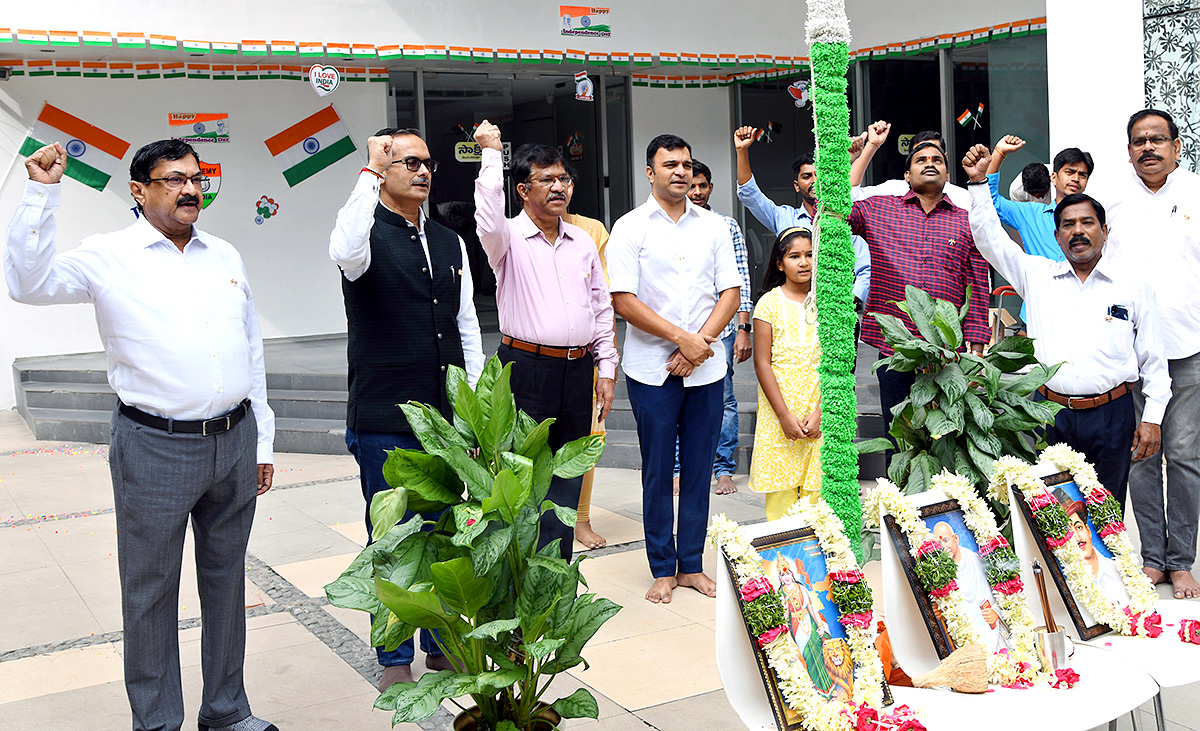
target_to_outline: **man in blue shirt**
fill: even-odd
[[[751,170],[748,151],[758,132],[754,127],[744,126],[735,130],[734,137],[737,165],[737,197],[757,220],[777,235],[782,231],[797,226],[813,229],[817,202],[814,194],[815,174],[814,158],[811,154],[802,155],[793,162],[793,171],[796,177],[793,183],[795,190],[801,196],[802,206],[798,208],[788,205],[777,205],[766,196],[758,186]],[[866,301],[870,282],[870,256],[866,243],[861,237],[855,236],[853,240],[855,251],[855,277],[853,292],[857,306]]]

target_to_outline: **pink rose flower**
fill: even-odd
[[[1073,536],[1073,531],[1068,530],[1064,536],[1060,538],[1056,538],[1048,535],[1044,537],[1049,548],[1054,549],[1058,548],[1068,543]]]
[[[1149,612],[1143,619],[1144,634],[1151,638],[1158,638],[1163,632],[1161,627],[1162,619],[1160,614],[1156,612]]]
[[[757,641],[760,648],[764,648],[786,631],[784,626],[779,626],[765,631],[758,637]]]
[[[1114,535],[1118,535],[1126,531],[1126,527],[1124,523],[1120,521],[1114,521],[1104,526],[1100,531],[1099,534],[1102,538]]]
[[[980,546],[979,555],[987,555],[999,549],[1009,547],[1007,540],[1002,536],[997,536]]]
[[[1023,583],[1020,577],[1017,576],[1009,580],[996,585],[991,588],[995,591],[1005,595],[1013,595],[1023,591]]]
[[[1056,501],[1052,494],[1045,490],[1043,490],[1036,493],[1030,501],[1030,507],[1035,512],[1055,503]]]
[[[1192,619],[1185,619],[1180,622],[1178,634],[1181,641],[1200,645],[1200,620]]]
[[[857,707],[855,713],[855,731],[875,731],[879,728],[878,717],[878,711],[864,702]]]
[[[1055,680],[1051,682],[1052,687],[1057,689],[1074,687],[1080,681],[1080,676],[1076,672],[1069,668],[1061,668],[1055,671]]]
[[[763,595],[772,592],[773,588],[769,581],[764,577],[758,577],[744,584],[739,591],[742,601],[746,603],[753,601]]]
[[[1088,492],[1086,496],[1086,503],[1089,505],[1098,505],[1104,501],[1111,493],[1101,486],[1097,486]]]
[[[866,629],[871,626],[873,619],[872,612],[861,612],[863,613],[846,614],[841,616],[841,621],[843,625],[850,626],[862,629]]]
[[[917,553],[918,558],[922,557],[941,551],[945,550],[941,543],[935,539],[926,539],[920,546]]]
[[[829,572],[828,577],[832,580],[848,584],[858,584],[863,578],[863,572],[856,570],[848,571],[835,571]]]
[[[930,595],[936,598],[943,598],[953,591],[957,590],[959,588],[955,580],[952,580],[941,587],[936,588],[930,591]]]

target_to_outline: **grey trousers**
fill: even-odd
[[[1162,423],[1162,450],[1150,458],[1133,462],[1129,479],[1129,493],[1141,540],[1143,561],[1146,566],[1164,571],[1191,570],[1196,557],[1197,525],[1200,520],[1200,354],[1167,362],[1172,380],[1172,394]],[[1140,388],[1134,388],[1136,420],[1140,423],[1145,400]],[[1164,491],[1162,464],[1166,461],[1166,483]]]
[[[202,621],[201,641],[203,692],[198,722],[209,727],[233,724],[251,715],[243,683],[245,639],[245,554],[256,505],[256,423],[251,412],[229,432],[213,436],[169,433],[137,423],[115,412],[109,456],[114,492],[122,602],[125,683],[136,731],[178,731],[184,722],[178,639],[178,596],[186,524],[192,520]]]

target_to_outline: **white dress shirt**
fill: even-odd
[[[875,196],[884,195],[903,196],[907,194],[911,187],[909,183],[901,179],[892,179],[876,185],[851,187],[852,202]],[[955,205],[969,211],[971,198],[968,189],[947,182],[943,190],[944,195]]]
[[[367,271],[371,263],[370,232],[373,225],[376,205],[380,203],[379,192],[381,181],[377,176],[362,172],[347,202],[338,213],[335,227],[330,236],[329,256],[341,269],[347,280],[355,281]],[[473,281],[463,238],[458,237],[462,263],[460,286],[460,302],[456,317],[469,383],[474,388],[484,367],[481,332],[473,300]],[[428,264],[430,260],[426,231],[426,216],[421,209],[418,223],[419,239]]]
[[[1083,396],[1103,393],[1121,384],[1142,379],[1146,400],[1143,421],[1160,425],[1170,394],[1170,380],[1163,351],[1161,323],[1155,304],[1155,294],[1148,282],[1105,254],[1084,282],[1080,281],[1069,262],[1028,254],[1006,234],[995,211],[987,185],[974,185],[972,192],[970,219],[975,244],[986,260],[1009,281],[1027,305],[1029,335],[1034,339],[1036,358],[1047,366],[1064,363],[1045,386],[1064,395]],[[1110,314],[1114,306],[1122,307],[1128,315],[1124,318]]]
[[[685,199],[685,212],[676,223],[651,195],[647,202],[618,219],[613,227],[607,249],[610,292],[630,292],[662,318],[690,333],[698,332],[714,309],[720,292],[741,287],[742,280],[737,268],[730,231],[724,218]],[[626,336],[622,365],[625,375],[647,385],[661,386],[668,376],[667,363],[676,346],[671,342],[629,326]],[[726,362],[723,343],[718,340],[710,344],[715,353],[684,379],[684,386],[700,386],[718,381],[725,376]]]
[[[87,237],[74,249],[58,255],[54,243],[61,186],[29,181],[8,230],[4,264],[6,282],[12,299],[29,304],[94,303],[98,328],[107,356],[108,381],[122,402],[153,415],[180,420],[202,420],[228,412],[249,396],[258,425],[257,462],[263,464],[273,463],[274,414],[267,402],[262,337],[242,258],[230,243],[193,227],[192,237],[182,251],[143,217],[124,230]]]
[[[1153,284],[1159,312],[1165,354],[1168,359],[1182,359],[1200,352],[1200,176],[1180,168],[1173,171],[1158,192],[1151,192],[1130,165],[1117,179],[1110,181],[1106,206],[1110,235],[1107,251],[1119,258],[1123,265],[1138,271],[1145,280]]]

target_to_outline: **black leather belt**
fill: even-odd
[[[204,436],[211,436],[229,431],[241,421],[249,411],[250,403],[249,399],[244,399],[239,405],[227,413],[205,420],[184,421],[165,418],[149,414],[122,402],[119,406],[120,413],[141,425],[173,433],[200,434]]]

